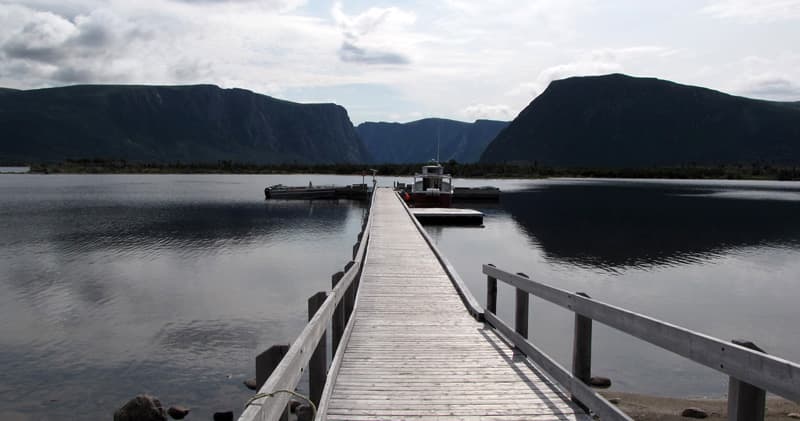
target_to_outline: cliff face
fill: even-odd
[[[552,82],[548,88],[528,105],[520,114],[487,148],[481,158],[481,162],[537,162],[542,165],[600,167],[641,167],[662,165],[744,163],[762,161],[784,164],[800,164],[800,112],[795,103],[770,102],[733,96],[704,88],[682,85],[667,81],[614,74],[605,76],[571,78]]]
[[[25,91],[6,91],[0,95],[0,157],[7,160],[48,161],[76,158],[119,158],[131,160],[154,161],[213,162],[220,160],[260,163],[325,163],[364,162],[368,158],[366,149],[358,137],[344,108],[334,104],[301,104],[284,101],[240,89],[223,89],[211,85],[188,86],[106,86],[85,85]]]
[[[442,162],[453,160],[464,163],[477,161],[484,149],[500,130],[506,126],[507,122],[487,120],[480,120],[470,123],[445,119],[431,118],[407,123],[368,122],[360,124],[357,129],[375,163],[420,163],[429,161],[437,157],[437,138],[439,143],[439,157]]]

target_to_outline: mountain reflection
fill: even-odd
[[[206,253],[258,241],[306,238],[340,232],[348,216],[347,208],[363,206],[357,203],[344,201],[314,202],[276,202],[246,204],[192,203],[139,205],[134,207],[118,206],[96,206],[79,209],[57,209],[29,214],[29,218],[35,221],[35,230],[29,226],[6,227],[5,231],[9,232],[29,246],[35,244],[56,248],[62,257],[88,252],[99,251],[121,254],[129,252],[153,252],[167,250],[196,253]]]
[[[547,257],[573,264],[613,270],[624,267],[645,267],[654,265],[675,264],[705,260],[737,248],[752,246],[795,246],[800,243],[800,201],[727,199],[712,187],[698,187],[671,185],[610,183],[574,184],[550,184],[539,190],[503,194],[502,204],[531,240],[539,244]]]

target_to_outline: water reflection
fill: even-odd
[[[103,419],[135,393],[150,392],[169,402],[193,406],[193,417],[209,420],[213,411],[239,409],[250,393],[240,383],[252,375],[254,355],[273,344],[291,342],[307,320],[305,299],[316,291],[330,288],[330,276],[348,260],[365,211],[363,204],[349,201],[294,202],[263,200],[264,177],[232,176],[17,176],[0,180],[0,325],[0,419]]]
[[[628,184],[571,184],[563,183],[525,192],[512,192],[503,196],[502,205],[535,244],[539,245],[548,258],[570,264],[591,266],[613,271],[627,267],[647,267],[666,264],[685,264],[719,257],[731,249],[754,246],[796,246],[800,237],[800,202],[792,200],[720,200],[721,197],[748,199],[787,194],[783,192],[767,192],[757,195],[733,191],[717,192],[708,188],[689,188],[682,186]]]
[[[800,183],[664,181],[545,180],[528,182],[526,188],[503,194],[501,206],[473,206],[486,212],[483,229],[426,226],[426,228],[477,298],[484,301],[486,280],[479,267],[487,262],[512,272],[525,272],[534,279],[571,291],[584,291],[597,299],[723,339],[745,338],[754,341],[771,354],[794,361],[800,360],[800,324],[796,324],[800,285],[800,232],[795,216],[799,210],[791,195],[800,191]],[[593,342],[593,373],[611,377],[617,390],[673,396],[721,396],[727,391],[725,376],[596,323]],[[531,301],[530,334],[538,346],[567,367],[571,362],[573,313],[536,298]],[[513,323],[515,294],[511,286],[500,284],[498,299],[498,317]]]

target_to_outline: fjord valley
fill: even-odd
[[[364,122],[354,127],[345,108],[334,104],[298,104],[239,89],[223,89],[213,86],[141,86],[85,85],[24,91],[8,89],[0,91],[0,162],[33,165],[34,171],[59,172],[125,172],[360,173],[364,165],[379,166],[382,174],[411,174],[417,164],[439,157],[440,162],[450,162],[454,175],[478,177],[548,177],[559,176],[695,178],[750,178],[797,179],[800,160],[800,107],[797,102],[776,102],[739,97],[712,90],[658,79],[612,74],[603,76],[577,77],[554,81],[510,122],[477,119],[473,123],[430,117],[406,123]]]
[[[470,163],[477,162],[487,145],[494,139],[498,132],[507,126],[508,122],[489,120],[477,120],[472,123],[436,118],[428,118],[406,123],[382,122],[365,122],[358,125],[356,129],[371,156],[372,162],[380,164],[415,164],[425,162],[438,157],[441,162],[454,161],[461,163]]]

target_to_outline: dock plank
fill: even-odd
[[[326,408],[325,418],[329,420],[397,420],[402,419],[479,420],[591,420],[562,390],[518,354],[490,328],[470,316],[447,273],[418,230],[395,193],[388,189],[378,188],[371,213],[372,221],[366,260],[363,268],[352,329]]]

